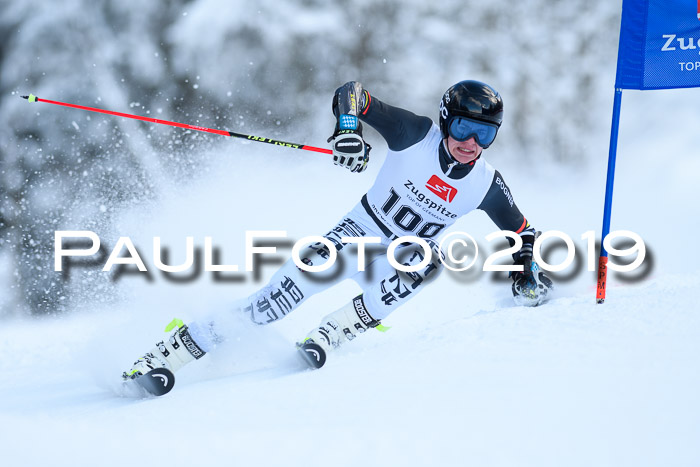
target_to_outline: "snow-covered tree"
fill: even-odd
[[[53,271],[53,231],[87,229],[110,239],[114,216],[122,209],[159,196],[159,180],[186,180],[205,168],[207,161],[197,153],[213,139],[186,131],[22,101],[18,95],[31,93],[48,98],[198,124],[302,141],[318,141],[331,132],[330,98],[335,87],[355,78],[387,102],[436,118],[440,94],[456,81],[472,77],[492,84],[504,96],[506,117],[497,146],[506,159],[528,163],[583,164],[592,139],[606,139],[621,2],[524,0],[520,2],[359,0],[351,2],[307,0],[278,1],[206,0],[157,2],[68,0],[58,3],[39,0],[5,1],[0,1],[0,266],[5,270],[1,307],[43,313],[66,309],[75,290],[104,287],[104,275],[87,276],[69,283]]]

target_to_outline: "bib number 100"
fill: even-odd
[[[432,238],[445,228],[446,224],[431,222],[423,222],[423,217],[408,205],[401,205],[398,209],[394,210],[400,198],[393,188],[391,188],[389,197],[386,202],[382,205],[381,210],[385,215],[390,216],[392,211],[395,211],[392,217],[394,223],[405,232],[411,233],[415,232],[416,236],[423,238]]]

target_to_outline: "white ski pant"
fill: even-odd
[[[433,241],[426,239],[431,249],[430,260],[415,272],[404,272],[396,269],[391,265],[387,256],[387,248],[393,240],[385,235],[359,202],[354,208],[323,236],[337,252],[337,259],[330,269],[320,272],[303,271],[290,259],[279,269],[265,286],[242,301],[240,307],[256,324],[267,324],[282,318],[297,308],[310,297],[329,288],[346,279],[351,278],[362,288],[364,304],[372,317],[381,320],[414,296],[438,276],[442,268],[439,249]],[[417,243],[403,243],[396,248],[393,255],[399,264],[415,266],[421,263],[427,255],[424,247]],[[319,266],[325,263],[330,255],[329,247],[321,241],[307,245],[299,251],[299,257],[303,263],[312,266]],[[357,245],[341,242],[342,237],[380,237],[380,244],[368,244],[365,249],[365,271],[359,271]]]

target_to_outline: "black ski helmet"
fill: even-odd
[[[440,115],[439,122],[443,139],[448,137],[448,125],[453,118],[459,116],[494,124],[500,127],[503,116],[503,102],[499,93],[487,84],[473,80],[464,80],[450,87],[444,94],[440,103]]]

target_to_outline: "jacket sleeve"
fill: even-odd
[[[524,246],[527,244],[533,245],[535,238],[535,230],[520,211],[514,201],[512,193],[505,183],[501,174],[496,169],[490,188],[478,208],[486,212],[499,229],[513,232],[520,235],[523,241]],[[519,252],[513,255],[516,262],[519,257]],[[513,245],[512,239],[508,238],[509,245]]]
[[[392,106],[384,103],[378,99],[370,97],[368,105],[364,112],[360,113],[360,119],[377,130],[386,141],[389,148],[393,151],[401,151],[411,146],[424,139],[431,127],[433,122],[430,118],[423,116],[419,116],[407,110]]]
[[[356,116],[363,122],[373,127],[387,142],[389,149],[396,151],[400,151],[414,145],[425,137],[432,125],[432,120],[428,117],[416,115],[409,111],[386,104],[373,96],[357,82],[351,81],[336,89],[333,102],[333,113],[338,118],[340,113],[346,112]]]

